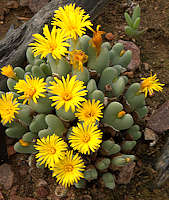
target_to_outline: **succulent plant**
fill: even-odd
[[[38,167],[51,162],[50,169],[56,177],[57,181],[66,187],[74,184],[78,188],[84,188],[87,182],[101,178],[104,186],[110,189],[114,189],[115,185],[114,176],[111,171],[127,164],[135,159],[135,156],[129,154],[136,144],[141,135],[140,127],[136,123],[133,116],[136,112],[140,118],[146,117],[147,109],[145,102],[145,97],[142,90],[143,86],[137,82],[129,86],[127,77],[122,74],[131,60],[132,55],[131,51],[125,51],[124,46],[120,43],[116,43],[113,47],[107,42],[102,42],[101,35],[105,32],[99,31],[100,25],[95,32],[91,27],[91,23],[88,19],[87,15],[85,26],[93,31],[93,38],[81,33],[70,32],[71,37],[54,26],[50,34],[47,24],[43,29],[43,33],[48,35],[44,38],[38,34],[34,36],[38,43],[31,43],[27,50],[26,55],[28,64],[24,69],[17,67],[13,69],[10,67],[2,68],[3,74],[8,77],[7,84],[10,92],[6,93],[0,92],[0,113],[3,125],[7,127],[6,134],[10,137],[19,139],[14,147],[17,152],[36,154]],[[139,20],[138,17],[139,8],[134,12],[132,19],[134,24]],[[114,136],[105,130],[107,126],[115,132]],[[72,4],[66,6],[73,11],[76,9],[74,4]],[[55,160],[59,151],[60,153],[59,161],[55,166]],[[56,12],[54,25],[57,25],[57,20],[58,16]],[[130,106],[130,113],[127,113],[126,106]],[[61,172],[65,173],[65,177],[59,177]],[[44,43],[38,40],[39,37],[44,39]],[[72,149],[79,152],[79,154],[73,153]],[[80,154],[84,154],[82,161]],[[87,166],[85,170],[84,168],[84,162]],[[108,99],[108,103],[105,103],[105,99]],[[65,168],[64,163],[68,163]],[[135,28],[136,25],[130,24]],[[73,168],[77,170],[72,172]],[[50,37],[54,37],[52,41]],[[55,145],[58,145],[57,150]]]

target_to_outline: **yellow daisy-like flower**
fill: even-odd
[[[18,106],[19,106],[19,104],[16,98],[15,99],[12,93],[5,93],[7,94],[2,94],[2,97],[0,99],[0,114],[2,119],[2,123],[5,124],[9,122],[10,124],[15,118],[15,114],[17,114],[20,109]]]
[[[101,26],[99,25],[98,24],[95,32],[91,27],[90,29],[93,33],[93,38],[91,39],[91,43],[94,48],[95,46],[97,53],[97,57],[100,53],[102,42],[102,35],[106,33],[103,31],[99,31],[99,30]]]
[[[15,89],[20,91],[17,91],[17,93],[25,93],[21,96],[17,98],[22,99],[24,99],[23,104],[25,104],[28,100],[28,104],[29,103],[31,99],[36,103],[37,103],[37,99],[40,97],[44,97],[46,96],[42,93],[46,92],[46,88],[45,87],[46,83],[44,82],[44,78],[40,79],[36,77],[31,77],[33,76],[26,75],[26,80],[19,80],[16,84],[14,88]]]
[[[67,143],[64,142],[62,138],[59,137],[54,134],[53,135],[49,135],[46,137],[40,138],[42,139],[37,139],[36,145],[34,145],[35,149],[39,151],[38,152],[35,157],[37,158],[37,162],[40,162],[40,165],[45,164],[45,168],[46,167],[48,166],[49,168],[55,166],[56,162],[57,162],[64,157],[65,151],[67,151]]]
[[[95,103],[95,99],[91,100],[93,101],[89,100],[86,102],[82,103],[81,107],[77,109],[77,113],[75,113],[75,116],[81,121],[83,121],[89,124],[90,123],[95,123],[95,122],[100,120],[99,118],[103,117],[103,113],[102,113],[101,109],[103,109],[103,105],[98,99]]]
[[[84,97],[87,93],[87,90],[85,90],[86,86],[84,86],[84,82],[82,81],[76,80],[76,76],[70,77],[68,73],[66,80],[62,75],[62,80],[59,80],[59,79],[55,77],[54,80],[56,80],[49,83],[53,86],[48,87],[50,91],[49,92],[57,96],[51,96],[50,99],[55,102],[51,105],[54,106],[56,105],[55,109],[56,108],[57,110],[60,109],[63,105],[65,108],[66,113],[70,108],[71,108],[73,112],[75,111],[75,107],[79,107],[80,103],[86,100],[85,99]]]
[[[82,159],[77,153],[74,155],[73,156],[73,151],[67,151],[64,156],[55,166],[52,170],[53,170],[53,176],[56,176],[57,182],[59,182],[59,184],[62,184],[65,188],[69,187],[75,183],[76,183],[81,179],[79,178],[84,178],[83,172],[85,167],[84,163]]]
[[[48,27],[48,25],[44,25],[46,26],[43,29],[43,33],[45,37],[39,34],[33,34],[34,40],[37,42],[31,43],[28,45],[31,46],[35,56],[41,55],[41,58],[43,58],[47,56],[50,52],[52,54],[53,58],[58,59],[56,58],[61,59],[62,56],[65,56],[65,53],[67,53],[67,47],[68,47],[71,45],[66,42],[65,41],[71,37],[66,37],[62,30],[60,29],[56,29],[55,25],[52,29],[51,34]]]
[[[83,125],[79,123],[78,122],[77,126],[72,128],[72,132],[70,136],[69,137],[69,142],[71,143],[71,147],[75,150],[78,150],[80,153],[85,154],[90,154],[90,151],[94,152],[99,148],[102,141],[102,133],[94,123],[90,124],[84,123]]]
[[[71,64],[73,65],[74,69],[78,69],[80,72],[80,69],[83,73],[83,63],[86,63],[88,59],[88,56],[81,50],[72,50],[74,51],[70,52],[70,64]]]
[[[160,86],[164,86],[165,85],[158,82],[160,80],[156,78],[158,77],[157,76],[156,74],[152,76],[152,75],[151,73],[150,77],[146,78],[140,78],[144,81],[141,82],[141,85],[140,92],[144,92],[145,93],[145,97],[147,97],[148,92],[150,96],[153,94],[153,90],[157,91],[161,91],[164,89]]]
[[[85,14],[85,12],[82,8],[78,7],[75,8],[75,4],[71,4],[64,6],[64,8],[60,7],[59,8],[59,9],[55,11],[55,14],[52,23],[52,25],[55,25],[61,28],[67,36],[69,36],[75,40],[76,40],[79,35],[81,37],[86,32],[86,28],[85,27],[89,28],[92,24],[90,20],[88,20],[90,16],[87,14]]]
[[[1,68],[1,74],[7,76],[9,78],[11,78],[15,79],[16,77],[16,75],[14,71],[13,72],[13,67],[10,65],[8,65]]]

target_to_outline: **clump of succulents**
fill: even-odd
[[[135,156],[131,153],[141,135],[140,128],[133,117],[136,112],[139,119],[144,118],[147,113],[147,108],[145,104],[145,98],[148,93],[152,94],[154,90],[161,91],[162,87],[155,75],[144,79],[141,83],[134,83],[129,86],[127,77],[123,74],[131,60],[132,55],[131,51],[125,51],[122,43],[116,43],[113,47],[107,42],[102,42],[102,36],[104,32],[99,30],[100,26],[93,30],[89,15],[82,9],[74,4],[70,4],[56,10],[52,23],[53,27],[50,31],[47,24],[43,29],[43,35],[37,34],[33,34],[34,40],[29,46],[26,53],[28,64],[25,68],[17,67],[14,68],[10,65],[2,67],[1,73],[8,77],[7,84],[10,92],[5,93],[0,91],[0,113],[3,125],[7,127],[6,132],[7,136],[19,139],[14,147],[17,152],[34,154],[37,160],[37,166],[42,166],[47,167],[51,170],[58,183],[68,187],[74,184],[78,188],[84,188],[87,181],[98,180],[107,188],[114,189],[115,185],[115,180],[114,171],[122,167],[135,160]],[[92,38],[85,34],[87,28],[93,32]]]

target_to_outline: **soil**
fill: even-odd
[[[150,108],[150,114],[169,98],[169,19],[168,15],[169,7],[169,2],[165,0],[136,0],[135,3],[140,5],[141,9],[141,22],[140,29],[146,29],[146,31],[138,40],[132,40],[125,35],[124,30],[126,23],[124,17],[125,10],[132,11],[132,7],[128,6],[126,0],[110,0],[108,5],[103,10],[101,14],[95,19],[94,24],[100,24],[103,30],[107,32],[111,32],[114,36],[112,44],[116,42],[120,39],[133,41],[141,49],[141,65],[134,75],[134,81],[140,81],[140,77],[145,77],[149,76],[150,72],[156,73],[160,81],[165,84],[164,88],[162,93],[157,93],[153,96],[146,99],[147,104]],[[167,138],[168,132],[167,132],[160,135],[156,145],[151,147],[148,141],[146,141],[142,138],[139,142],[133,153],[137,156],[136,167],[135,166],[134,176],[129,184],[125,185],[118,185],[114,191],[106,189],[103,190],[98,184],[91,184],[86,190],[80,190],[72,188],[69,191],[67,197],[61,199],[94,200],[148,200],[169,200],[169,182],[164,183],[161,188],[158,188],[156,184],[158,173],[155,164],[161,153]],[[48,182],[46,190],[51,194],[57,186],[49,172],[28,166],[28,155],[15,154],[10,157],[9,162],[15,174],[13,188],[9,191],[1,190],[5,200],[12,199],[9,197],[17,195],[21,197],[31,197],[39,200],[48,198],[39,195],[39,193],[36,189],[37,179],[42,178]],[[3,24],[0,24],[0,39],[2,39],[7,31],[11,24],[18,26],[23,22],[16,17],[19,16],[29,18],[33,16],[33,13],[26,7],[18,7],[20,8],[10,10],[10,12],[5,16]],[[52,195],[50,199],[54,199]]]

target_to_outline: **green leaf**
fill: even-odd
[[[125,12],[124,16],[126,21],[128,24],[128,25],[132,27],[133,26],[133,22],[131,18],[127,12]]]
[[[138,4],[134,9],[132,16],[132,21],[135,21],[137,17],[140,17],[141,10]]]
[[[140,17],[139,17],[134,21],[133,26],[134,29],[138,29],[138,28],[140,24]]]

